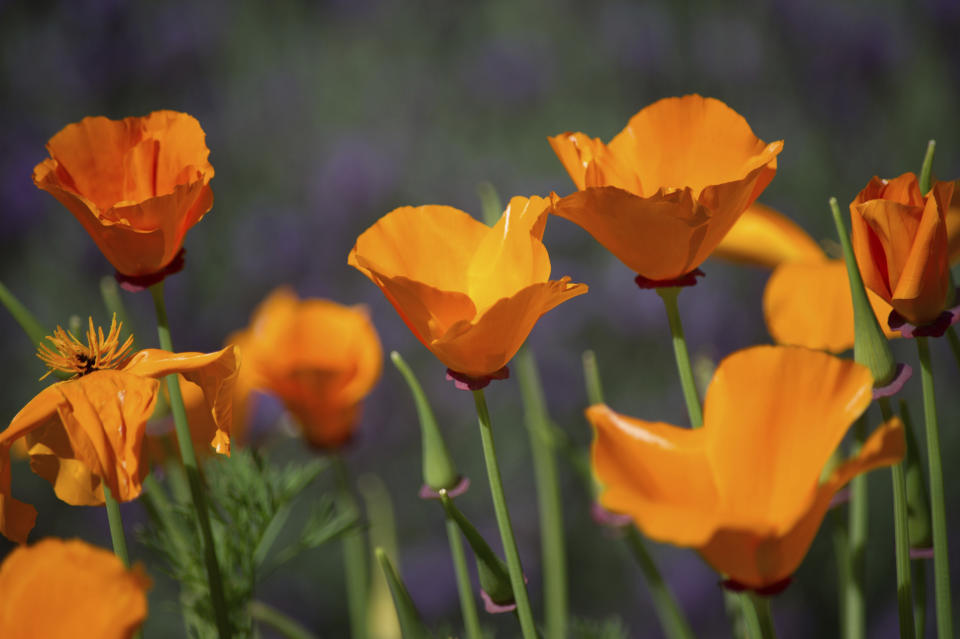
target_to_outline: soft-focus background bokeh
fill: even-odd
[[[31,183],[31,168],[45,157],[44,142],[61,128],[88,115],[138,116],[160,108],[186,111],[199,118],[213,153],[215,208],[186,236],[187,268],[166,283],[177,349],[217,349],[228,333],[245,325],[254,306],[278,284],[291,284],[300,294],[369,305],[385,349],[402,351],[426,385],[457,460],[475,484],[460,504],[492,540],[497,538],[470,398],[443,381],[443,368],[417,343],[373,284],[345,263],[356,235],[392,208],[407,204],[449,204],[479,214],[477,183],[489,180],[502,195],[568,193],[573,187],[545,140],[548,135],[575,129],[609,140],[638,109],[661,97],[696,92],[722,99],[742,114],[763,140],[786,139],[778,174],[760,200],[790,215],[818,239],[833,238],[826,201],[833,194],[845,205],[875,173],[887,177],[918,169],[927,139],[938,139],[935,174],[942,178],[960,177],[960,5],[950,0],[832,2],[827,0],[728,3],[668,2],[489,1],[480,3],[357,0],[269,2],[20,2],[0,0],[0,279],[48,325],[65,324],[72,314],[104,319],[97,281],[112,270],[71,214]],[[588,283],[592,291],[546,315],[531,336],[556,422],[575,440],[587,446],[580,353],[595,348],[611,406],[639,416],[684,424],[685,414],[659,298],[634,288],[630,272],[577,227],[556,218],[546,231],[555,273]],[[346,456],[357,473],[375,473],[386,481],[398,518],[402,571],[418,604],[434,627],[460,624],[455,589],[439,508],[419,499],[419,444],[412,401],[390,365],[366,406],[360,433]],[[642,578],[622,545],[591,523],[587,497],[566,463],[563,470],[573,612],[585,618],[622,617],[633,637],[660,637]],[[766,272],[707,262],[707,278],[679,298],[694,356],[716,360],[738,348],[768,341],[759,305]],[[259,595],[326,637],[348,636],[338,544],[314,552],[266,581]],[[522,555],[536,604],[541,586],[533,477],[515,382],[499,382],[488,393]],[[783,638],[836,635],[836,577],[828,519],[793,585],[773,603]],[[870,637],[896,636],[889,473],[873,474],[868,569]],[[729,637],[716,577],[693,553],[657,546],[656,555],[700,637]],[[40,513],[33,536],[81,536],[109,546],[106,521],[101,510],[65,507],[48,486],[17,461],[13,491],[35,503]],[[38,390],[43,368],[12,318],[0,312],[0,426]],[[943,343],[936,343],[949,504],[960,498],[960,475],[951,461],[960,447],[956,368]],[[158,576],[147,630],[153,636],[177,634],[171,585]],[[152,306],[146,293],[126,296],[143,344],[154,340]],[[508,617],[485,619],[502,637],[516,634],[515,622]],[[279,461],[311,454],[294,441],[274,453]],[[960,554],[960,511],[952,509],[954,567]],[[123,508],[129,527],[145,520],[137,503]],[[901,358],[915,358],[910,344],[900,344]],[[132,554],[152,562],[141,547]]]

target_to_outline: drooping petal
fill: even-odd
[[[139,565],[130,570],[112,553],[78,540],[65,541],[49,538],[29,547],[23,546],[13,551],[0,566],[0,634],[4,639],[29,639],[41,637],[45,639],[130,639],[147,617],[147,591],[151,582]]]
[[[819,262],[827,259],[822,249],[799,225],[770,207],[754,202],[740,217],[713,252],[713,257],[772,268],[786,262]]]
[[[586,412],[595,432],[592,450],[592,462],[595,474],[603,487],[600,499],[603,506],[613,511],[630,515],[646,535],[656,540],[687,546],[699,546],[711,538],[717,523],[717,506],[718,496],[705,450],[706,431],[681,428],[667,424],[647,422],[618,414],[604,405],[593,405]]]
[[[737,352],[721,362],[707,392],[704,408],[704,421],[708,435],[707,451],[720,495],[721,519],[740,527],[780,534],[793,525],[805,508],[811,487],[816,485],[820,472],[849,427],[870,402],[873,380],[867,367],[820,352],[797,347],[758,346]]]

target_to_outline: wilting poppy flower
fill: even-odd
[[[142,443],[147,420],[153,411],[161,378],[176,372],[203,390],[208,406],[219,428],[210,443],[218,452],[229,454],[229,429],[233,385],[239,363],[232,346],[215,353],[176,353],[150,348],[129,356],[130,340],[120,343],[120,325],[114,320],[106,336],[90,322],[86,345],[59,327],[49,340],[53,348],[42,346],[38,354],[50,369],[73,373],[75,377],[49,386],[32,399],[0,434],[0,532],[13,541],[24,543],[37,515],[33,507],[11,497],[9,451],[13,442],[25,437],[32,470],[52,483],[58,498],[72,505],[103,505],[105,485],[119,502],[133,500],[141,493],[141,481],[148,469],[141,459]]]
[[[209,161],[204,132],[195,118],[187,114],[170,111],[157,111],[143,117],[131,117],[116,121],[101,117],[89,117],[65,127],[46,144],[51,157],[36,165],[33,175],[34,183],[54,196],[78,219],[120,275],[141,278],[162,272],[179,255],[186,232],[212,207],[213,198],[209,183],[215,172]]]
[[[0,635],[6,639],[24,639],[40,637],[47,639],[130,639],[147,617],[147,590],[152,584],[139,565],[129,571],[113,553],[78,540],[64,540],[49,538],[30,546],[22,546],[13,550],[0,567]]]
[[[541,315],[565,301],[587,291],[586,285],[570,283],[570,277],[549,281],[551,267],[548,253],[541,241],[545,226],[549,201],[539,197],[513,197],[495,227],[488,227],[464,212],[448,206],[401,207],[389,213],[360,235],[347,261],[378,285],[419,340],[453,372],[481,379],[498,371],[513,357]]]
[[[767,144],[755,136],[744,118],[718,100],[692,95],[663,99],[641,110],[609,144],[580,133],[565,133],[548,139],[579,191],[558,201],[552,212],[579,224],[619,259],[644,278],[655,281],[675,280],[697,268],[712,252],[740,216],[771,181],[776,171],[776,157],[783,147],[782,141]]]
[[[906,173],[889,181],[874,177],[850,205],[852,228],[852,243],[865,286],[887,301],[899,314],[912,324],[921,325],[932,323],[945,308],[950,292],[949,249],[946,218],[954,187],[954,182],[935,182],[929,194],[921,193],[916,174]]]
[[[359,417],[362,401],[380,378],[383,356],[378,336],[365,308],[361,306],[352,307],[321,299],[299,299],[290,289],[279,289],[262,302],[253,315],[249,328],[230,337],[230,341],[237,345],[243,358],[242,387],[276,394],[299,422],[306,440],[314,446],[325,448],[340,446],[350,438]]]
[[[741,586],[762,590],[783,583],[797,568],[812,541],[834,494],[851,478],[876,467],[898,463],[904,452],[903,428],[898,419],[874,431],[856,457],[840,465],[821,481],[821,472],[852,422],[863,412],[871,400],[873,380],[867,367],[820,352],[796,347],[759,346],[735,353],[721,362],[706,394],[703,428],[694,430],[622,416],[604,405],[592,405],[586,413],[596,432],[591,456],[594,470],[602,486],[601,504],[609,510],[630,515],[645,534],[658,541],[694,548],[717,570]]]

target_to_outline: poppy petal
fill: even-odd
[[[790,219],[771,208],[755,202],[745,211],[713,251],[713,257],[771,268],[785,262],[799,261],[804,262],[818,262],[826,259],[824,252],[814,240],[798,225]]]

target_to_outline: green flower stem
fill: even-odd
[[[948,340],[950,347],[958,366],[960,366],[960,340],[953,326],[948,328],[947,333]]]
[[[447,534],[456,577],[462,615],[467,639],[482,639],[482,633],[480,627],[476,604],[473,593],[460,531],[450,514],[445,514]]]
[[[260,601],[255,600],[248,603],[247,610],[253,620],[262,622],[270,626],[281,635],[289,639],[316,639],[316,636],[300,624],[272,606]]]
[[[860,474],[851,481],[851,495],[848,511],[848,561],[847,578],[844,585],[845,594],[844,601],[844,639],[866,639],[865,564],[868,521],[868,495],[867,474]],[[855,443],[852,453],[856,454],[862,446],[866,437],[866,419],[862,416],[856,421],[854,433]]]
[[[173,374],[166,376],[166,381],[181,458],[187,475],[192,499],[199,521],[204,549],[205,564],[218,633],[221,639],[226,639],[232,636],[231,626],[228,615],[222,579],[211,527],[209,512],[199,467],[194,449],[177,376]],[[163,292],[163,281],[150,287],[155,307],[160,348],[169,351],[173,351],[173,347]]]
[[[926,560],[923,560],[915,562],[917,570],[916,589],[916,596],[914,604],[914,612],[916,633],[916,637],[921,638],[925,637],[926,619],[927,591],[927,575]]]
[[[48,332],[39,322],[35,317],[1,282],[0,284],[0,304],[2,304],[21,327],[33,343],[35,347],[39,347],[43,343]]]
[[[953,639],[953,632],[950,579],[948,557],[948,543],[942,467],[933,378],[929,346],[926,337],[918,337],[916,340],[921,369],[926,436],[927,442],[934,557],[935,606],[939,639]]]
[[[591,350],[586,350],[582,356],[582,363],[584,374],[588,400],[591,405],[604,403],[604,397],[595,352]]]
[[[770,600],[768,597],[752,594],[744,596],[750,601],[748,607],[753,608],[756,614],[756,618],[759,628],[759,634],[752,634],[751,637],[759,637],[763,639],[776,639],[777,635],[770,605]]]
[[[630,525],[626,529],[626,542],[633,554],[645,578],[653,600],[658,617],[667,639],[694,639],[695,636],[677,602],[669,589],[647,549],[643,537],[634,526]]]
[[[478,418],[485,461],[496,517],[516,603],[523,639],[537,639],[537,634],[535,624],[531,609],[518,550],[507,506],[495,450],[490,417],[483,389],[473,391]]]
[[[567,635],[566,625],[568,614],[567,569],[564,536],[562,506],[553,439],[542,386],[533,353],[526,346],[515,359],[525,414],[525,420],[530,440],[538,500],[541,535],[542,563],[544,596],[545,639],[565,639]]]
[[[891,476],[893,485],[895,549],[897,581],[898,619],[901,639],[914,639],[915,633],[911,572],[909,553],[909,542],[906,481],[904,467],[905,461],[891,467]],[[880,398],[878,402],[885,422],[893,418],[894,414],[887,398]]]
[[[352,639],[365,639],[368,635],[367,621],[368,579],[367,559],[368,553],[362,528],[345,533],[342,537],[342,544],[345,574],[345,582]],[[331,459],[339,487],[341,504],[346,514],[355,516],[358,520],[360,511],[345,463],[339,455],[333,455]]]
[[[932,177],[932,166],[936,143],[932,138],[928,143],[923,161],[918,183],[922,194],[926,195],[929,191],[931,187]]]
[[[681,287],[656,288],[658,295],[662,298],[667,313],[678,370],[692,428],[698,428],[702,426],[703,421],[701,404],[696,387],[678,308],[677,300]]]
[[[112,494],[108,487],[104,484],[103,488],[106,512],[107,512],[110,534],[114,553],[126,566],[130,565],[128,552],[121,515],[119,508],[119,504]]]

